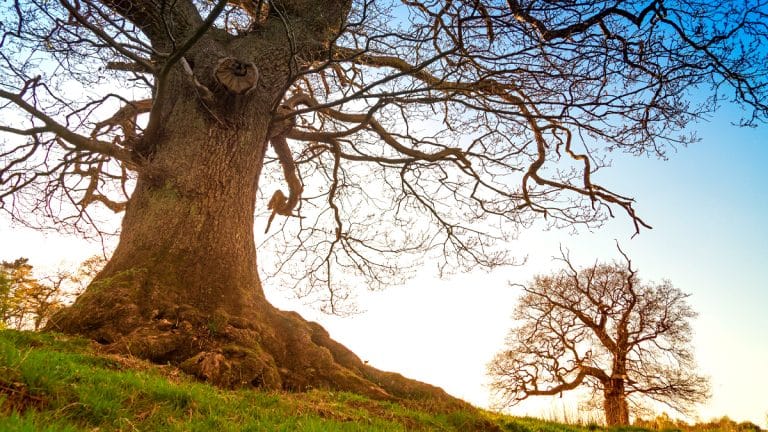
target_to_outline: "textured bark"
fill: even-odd
[[[303,320],[298,314],[276,310],[265,299],[257,272],[253,227],[256,191],[266,148],[272,108],[280,101],[289,76],[284,43],[266,44],[241,38],[222,41],[207,36],[185,55],[194,78],[180,66],[170,71],[166,100],[156,100],[152,115],[161,117],[157,128],[148,130],[136,149],[142,164],[135,190],[126,208],[120,241],[110,261],[75,304],[52,317],[48,329],[87,336],[103,344],[108,351],[132,354],[159,363],[172,363],[203,380],[225,387],[250,386],[269,389],[303,390],[314,388],[345,390],[385,399],[409,398],[441,400],[452,406],[466,406],[438,388],[368,367],[346,348],[332,340],[320,325]],[[215,85],[215,71],[222,58],[235,58],[260,69],[259,85],[241,95]],[[201,84],[211,89],[211,97],[198,97]]]
[[[604,395],[604,413],[607,426],[629,425],[629,415],[628,404],[626,398],[623,380],[617,379],[611,379],[610,382],[605,384]]]

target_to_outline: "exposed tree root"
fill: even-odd
[[[177,304],[170,299],[158,299],[163,290],[148,290],[144,273],[129,273],[109,280],[109,287],[92,286],[75,304],[56,315],[47,329],[86,336],[102,344],[107,352],[131,355],[161,364],[169,363],[202,380],[224,388],[252,387],[276,390],[303,391],[315,388],[355,392],[378,400],[429,400],[449,408],[467,408],[468,404],[452,397],[439,388],[370,367],[345,347],[331,339],[326,330],[316,323],[306,321],[297,313],[277,310],[262,300],[236,315],[223,311],[208,314],[191,305]]]

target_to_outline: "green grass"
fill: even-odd
[[[43,334],[0,330],[0,431],[271,431],[498,431],[521,432],[583,432],[603,428],[569,426],[530,418],[516,418],[475,410],[446,412],[424,403],[396,403],[371,400],[355,394],[319,390],[306,393],[283,393],[249,390],[227,391],[196,382],[169,366],[156,366],[130,358],[96,354],[88,341],[56,334]]]

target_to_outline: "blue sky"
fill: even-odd
[[[558,265],[551,260],[561,245],[569,249],[576,262],[583,265],[616,258],[615,240],[629,253],[642,278],[650,280],[670,279],[676,287],[691,294],[690,303],[701,314],[694,324],[696,353],[702,372],[712,377],[714,398],[700,410],[702,420],[727,415],[738,420],[749,420],[764,427],[768,426],[768,373],[768,234],[768,127],[745,129],[729,125],[739,117],[733,108],[721,111],[709,121],[694,125],[703,142],[670,153],[668,161],[615,154],[613,167],[600,172],[596,179],[620,193],[636,197],[638,213],[655,228],[632,238],[633,227],[628,218],[620,212],[600,230],[573,235],[566,231],[527,230],[512,247],[529,258],[525,266],[492,272],[460,275],[446,281],[434,278],[434,268],[429,266],[406,286],[359,296],[362,314],[348,318],[329,317],[289,299],[290,294],[267,288],[270,299],[282,308],[299,310],[302,314],[325,325],[332,335],[373,365],[440,386],[455,395],[484,407],[489,403],[484,374],[486,364],[502,346],[519,290],[508,286],[508,282],[524,283],[535,273],[550,272]],[[99,250],[99,245],[20,229],[0,222],[0,259],[10,260],[19,256],[29,257],[35,266],[52,268],[61,263],[72,266]],[[562,400],[543,400],[515,408],[512,413],[543,415],[561,410]]]
[[[669,154],[668,161],[614,154],[614,165],[596,177],[617,192],[635,197],[639,214],[654,227],[633,238],[633,225],[621,212],[601,229],[576,235],[563,231],[527,230],[513,247],[529,257],[526,266],[485,274],[464,275],[444,282],[430,277],[428,269],[408,286],[363,298],[364,315],[345,319],[323,317],[308,311],[303,312],[323,322],[333,335],[376,364],[438,385],[481,406],[488,404],[488,393],[482,384],[485,364],[502,345],[519,290],[509,287],[506,282],[526,282],[533,274],[553,271],[558,265],[552,259],[561,245],[569,249],[574,260],[582,265],[618,258],[615,241],[630,255],[642,279],[653,280],[669,279],[677,287],[691,295],[689,302],[700,315],[694,323],[694,343],[701,372],[712,377],[713,399],[698,411],[701,420],[724,416],[768,427],[768,373],[768,256],[768,127],[740,128],[730,124],[740,118],[734,108],[721,110],[709,120],[693,126],[703,141]],[[561,412],[564,400],[548,399],[514,408],[512,413],[542,415]]]

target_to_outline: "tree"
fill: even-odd
[[[63,300],[63,285],[66,280],[64,275],[47,276],[46,280],[36,280],[24,289],[20,289],[16,291],[16,295],[20,300],[20,306],[16,328],[17,330],[28,329],[39,331],[46,324],[50,317],[64,305]]]
[[[185,371],[219,384],[294,389],[333,387],[384,397],[435,394],[435,390],[368,367],[316,325],[268,304],[257,272],[254,228],[256,208],[268,211],[266,245],[259,261],[273,264],[274,281],[321,300],[331,312],[337,311],[355,284],[377,289],[410,277],[425,256],[439,261],[441,274],[510,263],[506,241],[542,215],[551,226],[597,225],[616,211],[626,212],[637,230],[648,225],[635,212],[632,199],[599,184],[593,174],[606,164],[602,148],[664,157],[667,148],[694,140],[680,133],[690,121],[714,109],[727,96],[746,108],[746,124],[763,120],[767,114],[765,2],[711,4],[694,0],[641,0],[628,2],[508,1],[234,0],[90,0],[47,2],[17,0],[4,5],[0,65],[0,131],[4,133],[0,185],[1,207],[19,222],[99,235],[111,233],[106,210],[123,214],[119,243],[108,263],[74,305],[58,313],[47,328],[90,336],[117,352],[127,352],[158,362],[179,364]],[[691,91],[697,87],[712,96],[692,103]]]
[[[64,271],[59,271],[56,275],[56,279],[64,278],[69,284],[66,291],[69,297],[74,298],[82,294],[90,283],[98,274],[102,270],[106,263],[105,257],[101,255],[93,255],[82,262],[74,272]]]
[[[17,330],[30,329],[37,331],[56,310],[62,306],[61,283],[55,284],[45,284],[33,276],[33,266],[29,264],[27,258],[20,258],[10,262],[0,262],[0,324],[5,327],[12,328]]]
[[[0,297],[0,324],[4,327],[18,329],[24,328],[30,318],[30,312],[28,297],[39,290],[39,284],[32,274],[32,267],[26,258],[20,258],[10,262],[3,261],[0,265]]]
[[[71,302],[84,292],[86,288],[105,265],[105,257],[98,255],[94,255],[83,261],[74,271],[67,269],[59,269],[53,273],[41,277],[36,284],[36,289],[26,295],[26,301],[33,317],[33,330],[37,331],[60,309]]]
[[[59,270],[54,273],[38,278],[33,275],[33,267],[27,258],[20,258],[13,261],[0,263],[0,328],[7,327],[19,330],[28,329],[36,331],[40,330],[53,314],[84,290],[84,286],[92,279],[96,268],[103,264],[103,259],[98,256],[94,256],[83,262],[74,273],[66,270]]]
[[[651,283],[640,280],[625,254],[625,263],[597,264],[577,271],[567,254],[563,253],[564,269],[549,275],[539,275],[526,287],[513,315],[519,324],[510,331],[506,350],[498,354],[489,365],[493,388],[507,405],[515,404],[532,396],[555,395],[578,388],[590,389],[593,399],[602,398],[606,424],[611,425],[629,425],[629,402],[640,403],[644,398],[663,403],[684,414],[695,403],[703,402],[708,396],[708,380],[696,374],[692,350],[690,321],[697,315],[686,302],[687,296],[669,282]]]
[[[10,304],[11,280],[4,271],[0,271],[0,329],[5,328],[6,317],[10,308]]]

